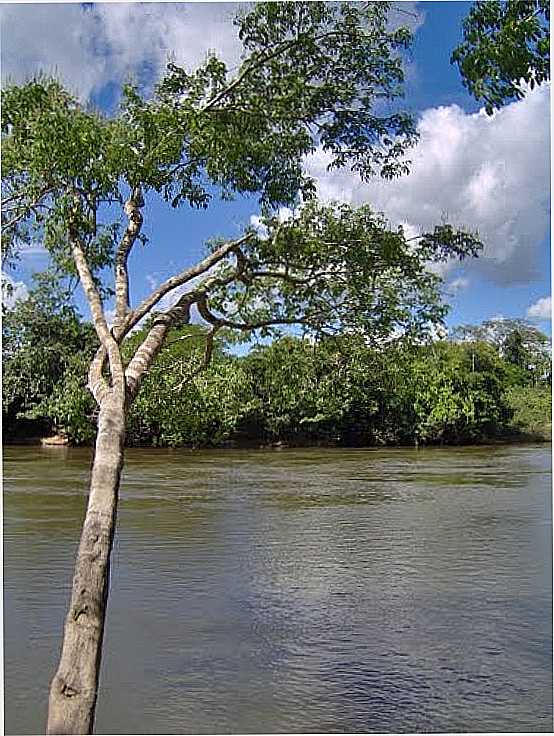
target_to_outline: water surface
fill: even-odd
[[[123,481],[95,732],[118,734],[361,732],[548,732],[552,730],[552,639],[550,446],[519,446],[448,449],[231,451],[208,452],[129,450]],[[5,733],[43,733],[49,680],[55,670],[80,526],[84,512],[90,455],[86,449],[10,447],[4,450]]]

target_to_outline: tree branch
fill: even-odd
[[[194,370],[189,372],[177,386],[172,389],[172,391],[179,391],[193,378],[209,366],[213,355],[214,345],[214,339],[221,326],[216,325],[212,325],[211,329],[205,334],[206,343],[203,357],[201,362]]]
[[[295,38],[281,43],[277,48],[258,59],[253,63],[245,68],[228,86],[219,92],[213,97],[202,107],[200,111],[204,112],[210,109],[226,97],[244,81],[250,74],[289,49],[300,43],[307,34],[298,34]],[[336,35],[340,35],[340,31],[331,30],[313,37],[314,42],[318,42],[324,39]]]
[[[114,327],[122,325],[129,309],[129,288],[127,263],[130,252],[140,233],[143,221],[143,217],[140,209],[145,205],[140,187],[135,187],[132,191],[131,196],[124,206],[124,210],[128,218],[128,224],[116,254],[114,267],[115,275],[115,291],[116,301]]]
[[[136,396],[142,379],[152,364],[162,347],[169,329],[177,323],[185,324],[190,321],[190,311],[192,299],[191,294],[184,294],[168,312],[156,316],[147,336],[136,351],[125,372],[128,392],[131,399]]]
[[[215,275],[204,280],[199,287],[181,296],[174,306],[164,313],[156,315],[152,326],[146,338],[136,351],[125,372],[129,393],[132,399],[136,396],[141,380],[162,348],[169,329],[177,324],[187,324],[190,320],[190,311],[192,304],[206,299],[207,291],[215,286],[225,285],[239,277],[244,263],[244,257],[238,246],[253,234],[249,234],[236,241],[232,241],[223,245],[206,259],[188,272],[195,271],[188,279],[196,275],[196,270],[204,263],[200,272],[204,272],[234,249],[237,253],[237,268],[226,276]],[[222,324],[218,323],[212,323],[214,336]],[[218,253],[216,260],[208,266],[206,262]],[[207,358],[211,357],[212,346]]]
[[[98,405],[100,405],[103,399],[109,391],[109,386],[103,375],[103,368],[107,354],[103,344],[98,349],[89,367],[87,387],[92,394]]]
[[[301,318],[276,318],[249,323],[232,321],[224,317],[215,316],[209,309],[205,295],[198,298],[195,302],[199,312],[203,319],[218,329],[223,326],[244,331],[250,331],[268,326],[300,324],[309,324],[309,320],[307,317]]]
[[[47,208],[49,207],[40,201],[52,191],[51,189],[47,189],[37,197],[35,201],[24,205],[17,203],[7,208],[4,205],[10,201],[15,201],[12,197],[2,202],[2,214],[13,211],[17,211],[22,207],[21,211],[17,215],[13,216],[10,220],[2,222],[2,230],[7,230],[11,228],[19,222],[24,219],[32,212],[36,215],[36,208]]]
[[[76,231],[71,226],[69,234],[73,257],[91,312],[93,324],[99,339],[108,356],[113,387],[118,390],[124,390],[125,386],[123,367],[119,346],[108,328],[103,308],[103,304],[86,259],[83,246]]]
[[[241,244],[253,237],[254,233],[249,233],[237,240],[225,243],[197,264],[166,280],[155,290],[133,311],[129,314],[121,329],[115,331],[117,339],[121,339],[167,294],[176,288],[187,283],[196,277],[206,272],[229,254],[239,248]]]

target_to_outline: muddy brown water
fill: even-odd
[[[552,730],[552,598],[551,449],[543,445],[444,449],[231,451],[128,450],[121,496],[95,732],[123,734],[362,732],[548,732]],[[90,451],[64,448],[7,447],[4,451],[4,604],[5,732],[12,735],[44,732],[48,685],[56,664],[79,531],[85,507]]]

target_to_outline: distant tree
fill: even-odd
[[[464,341],[485,342],[493,345],[506,361],[520,370],[520,382],[536,384],[541,381],[546,382],[551,382],[551,348],[550,339],[533,325],[524,319],[517,319],[501,318],[487,320],[478,325],[460,325],[452,331],[452,339],[456,341]]]
[[[229,438],[244,415],[249,411],[251,398],[249,381],[241,361],[226,354],[226,341],[222,330],[214,342],[213,354],[208,368],[204,367],[205,331],[200,325],[188,325],[169,331],[165,344],[145,377],[140,391],[129,410],[127,424],[127,437],[130,444],[153,444],[159,446],[217,446]],[[148,333],[144,330],[131,337],[124,349],[130,356]]]
[[[511,428],[526,438],[537,440],[552,440],[552,394],[551,387],[545,384],[533,387],[511,386],[506,393],[506,398],[510,408],[511,416]]]
[[[503,2],[496,0],[482,0],[474,4],[463,24],[463,41],[453,52],[451,62],[458,65],[464,84],[475,98],[484,102],[486,111],[489,115],[507,102],[524,97],[526,84],[532,89],[550,78],[550,0],[510,0]]]
[[[83,106],[56,81],[41,79],[4,89],[2,96],[2,176],[4,247],[7,258],[26,242],[41,237],[56,267],[79,278],[89,305],[99,347],[88,374],[88,386],[98,406],[97,435],[88,506],[78,553],[60,663],[50,690],[48,733],[89,733],[93,726],[108,587],[108,574],[123,457],[126,416],[171,329],[189,322],[193,308],[203,317],[206,365],[220,329],[268,332],[277,324],[299,324],[317,334],[355,328],[377,337],[399,330],[416,333],[442,317],[445,311],[438,298],[438,280],[426,271],[427,261],[476,254],[481,244],[474,237],[442,225],[413,244],[368,209],[305,204],[291,221],[282,223],[274,213],[279,204],[296,205],[314,195],[314,182],[303,172],[304,157],[319,147],[329,155],[332,167],[348,166],[364,178],[377,174],[389,177],[406,171],[405,150],[417,140],[412,117],[390,106],[401,93],[403,76],[400,52],[410,43],[409,31],[387,26],[388,3],[260,2],[236,21],[244,52],[239,68],[231,72],[213,55],[193,73],[171,64],[151,99],[144,99],[131,84],[124,87],[120,111],[111,117]],[[203,259],[166,280],[138,305],[130,307],[128,261],[133,246],[143,238],[143,213],[157,194],[171,205],[207,206],[214,190],[229,198],[235,193],[258,192],[265,211],[264,233],[249,229],[233,240],[211,242]],[[176,288],[185,289],[168,311],[156,314],[145,337],[128,361],[121,347],[126,336]],[[103,298],[111,289],[115,295],[115,318],[109,327]],[[186,233],[174,234],[186,244]]]

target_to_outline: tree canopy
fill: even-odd
[[[482,100],[489,115],[509,101],[523,98],[527,84],[531,89],[550,79],[550,0],[480,0],[474,3],[463,24],[463,41],[453,52],[451,61],[459,66],[464,85],[477,100]]]
[[[302,158],[319,147],[330,154],[332,167],[348,165],[365,178],[377,172],[388,177],[406,170],[402,155],[417,138],[412,117],[401,110],[383,115],[384,101],[394,102],[402,93],[403,73],[400,52],[411,40],[407,29],[387,30],[387,3],[368,4],[291,2],[258,4],[235,22],[245,52],[239,68],[231,71],[213,55],[193,73],[172,64],[149,100],[142,97],[135,85],[124,86],[119,113],[110,119],[98,111],[86,109],[56,81],[38,78],[21,87],[6,87],[2,97],[4,227],[6,235],[24,237],[23,222],[42,228],[46,245],[56,252],[61,248],[59,232],[71,222],[85,242],[89,258],[94,254],[93,266],[106,264],[112,256],[115,235],[109,224],[97,222],[100,205],[114,201],[123,203],[129,190],[141,189],[141,196],[153,189],[174,206],[184,203],[206,207],[213,193],[210,184],[219,186],[224,197],[237,192],[257,192],[265,205],[291,203],[301,193],[313,194],[313,182],[302,169]]]

